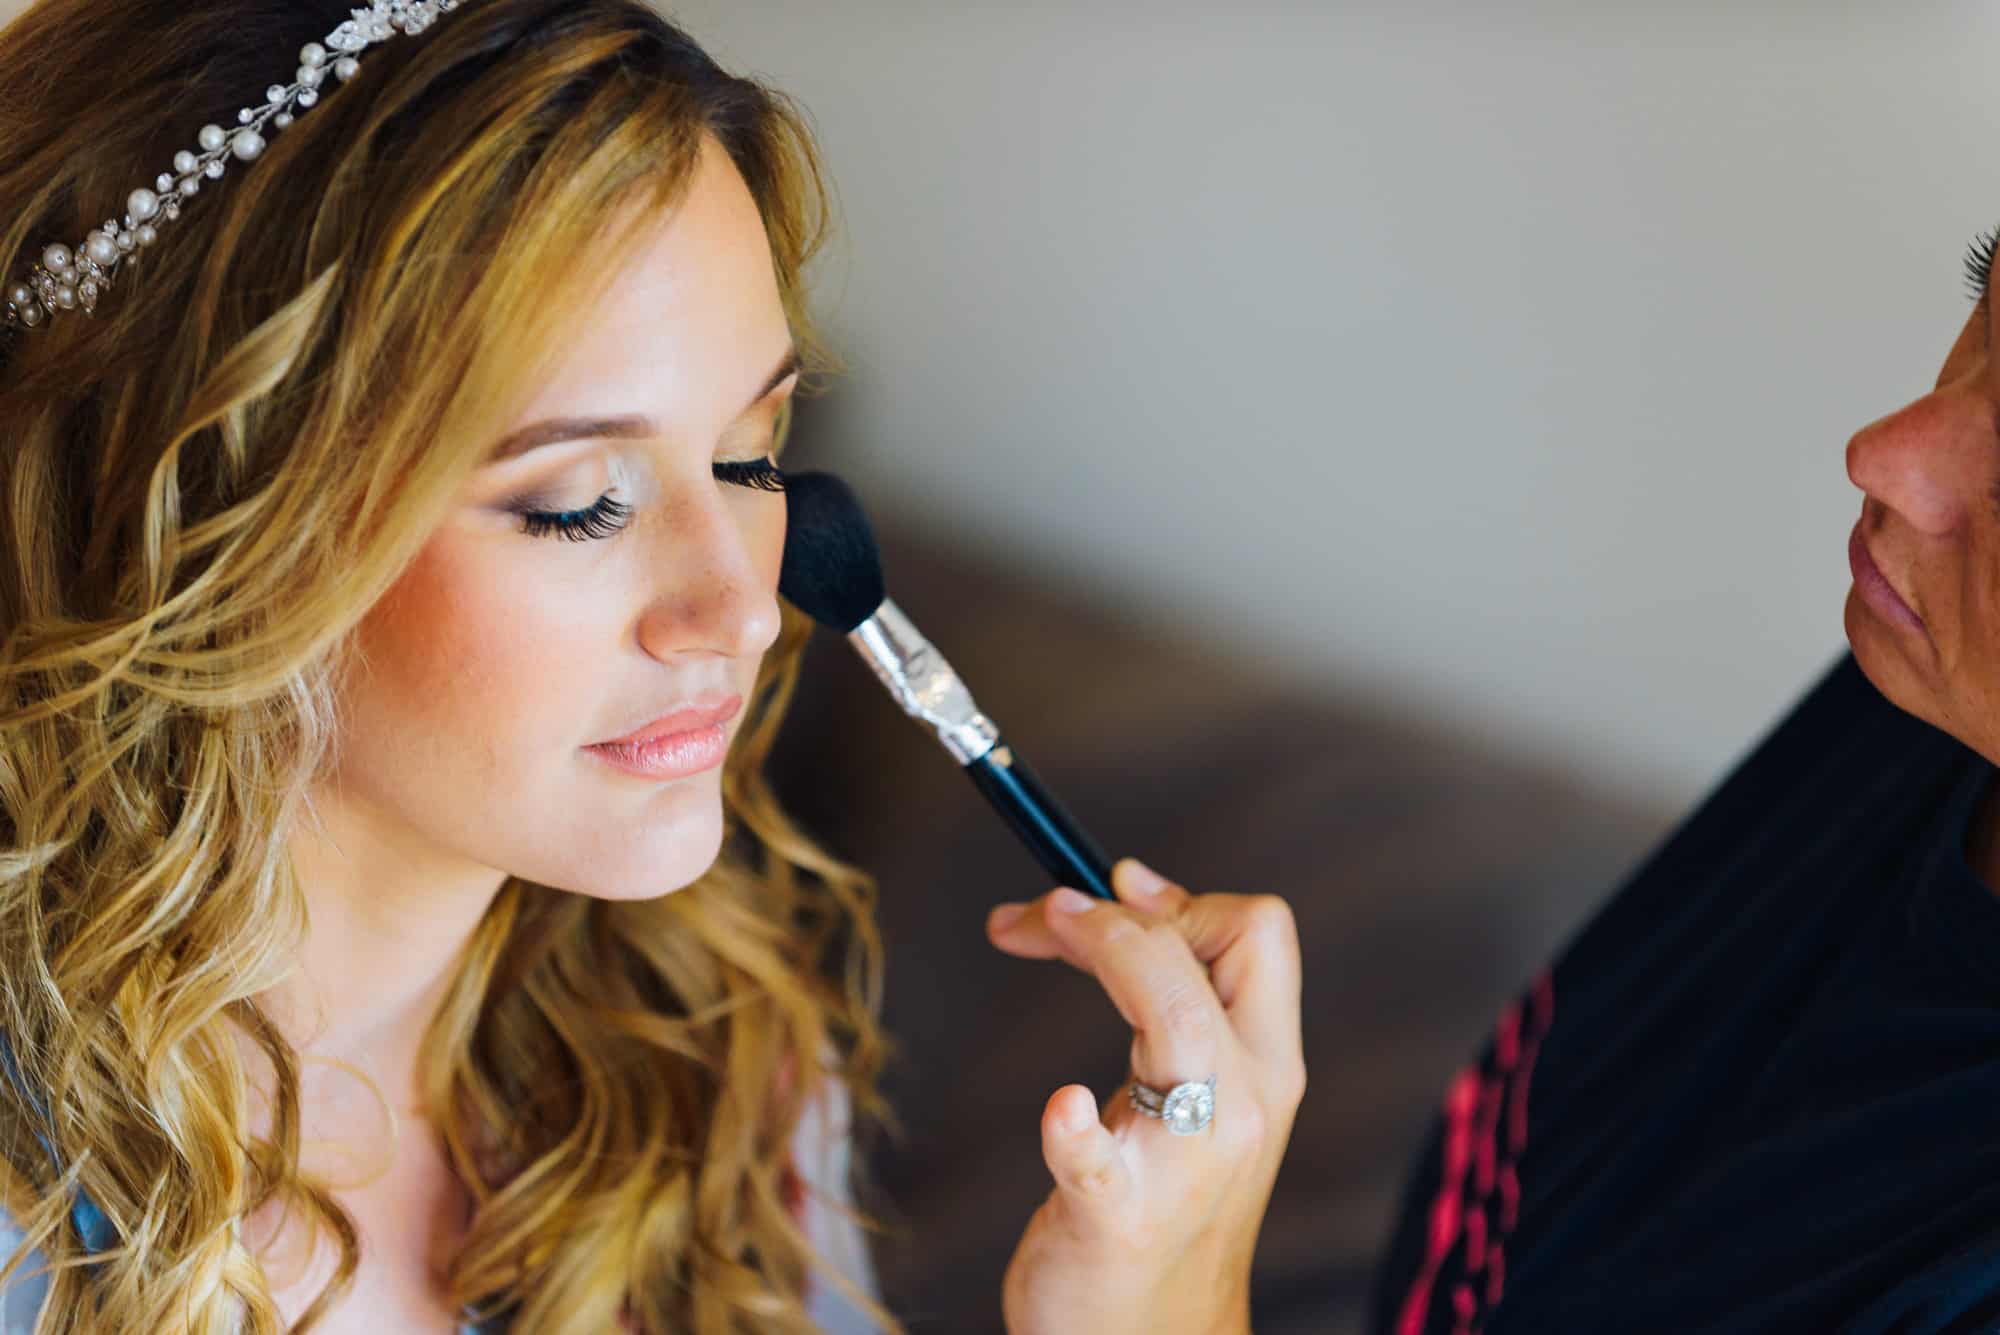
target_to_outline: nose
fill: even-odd
[[[1851,437],[1845,450],[1847,474],[1854,485],[1920,532],[1932,536],[1946,534],[1964,522],[1971,504],[1992,490],[1996,459],[1995,405],[1982,362],[1975,371],[1945,382],[1903,407],[1864,426]]]
[[[755,658],[767,651],[782,629],[776,591],[784,528],[783,510],[766,499],[724,497],[727,487],[707,480],[690,488],[670,507],[664,507],[656,541],[642,545],[653,576],[649,586],[653,591],[639,624],[640,643],[655,657],[668,660],[695,650],[730,658]]]

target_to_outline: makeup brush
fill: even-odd
[[[826,471],[784,474],[789,519],[778,591],[816,622],[843,633],[903,711],[933,733],[1055,882],[1110,900],[1110,861],[1040,781],[1017,750],[1002,739],[997,724],[979,710],[958,674],[887,595],[878,547],[862,506],[846,483]]]

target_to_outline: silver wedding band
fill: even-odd
[[[1177,1135],[1194,1135],[1207,1127],[1213,1119],[1215,1075],[1211,1074],[1206,1080],[1182,1082],[1165,1091],[1147,1085],[1133,1077],[1129,1092],[1131,1104],[1142,1113],[1165,1122],[1168,1130]]]

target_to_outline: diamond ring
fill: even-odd
[[[1141,1113],[1164,1121],[1171,1132],[1178,1135],[1194,1135],[1208,1126],[1213,1118],[1215,1075],[1211,1074],[1206,1080],[1181,1082],[1165,1092],[1149,1086],[1134,1077],[1129,1091],[1130,1101]]]

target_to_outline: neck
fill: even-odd
[[[465,863],[415,839],[403,825],[337,791],[314,798],[320,820],[298,822],[289,844],[306,903],[309,926],[296,971],[258,998],[303,1059],[301,1115],[304,1135],[339,1136],[382,1121],[379,1102],[351,1072],[362,1071],[401,1117],[424,1117],[417,1065],[424,1033],[453,979],[459,955],[504,881],[503,873]]]

